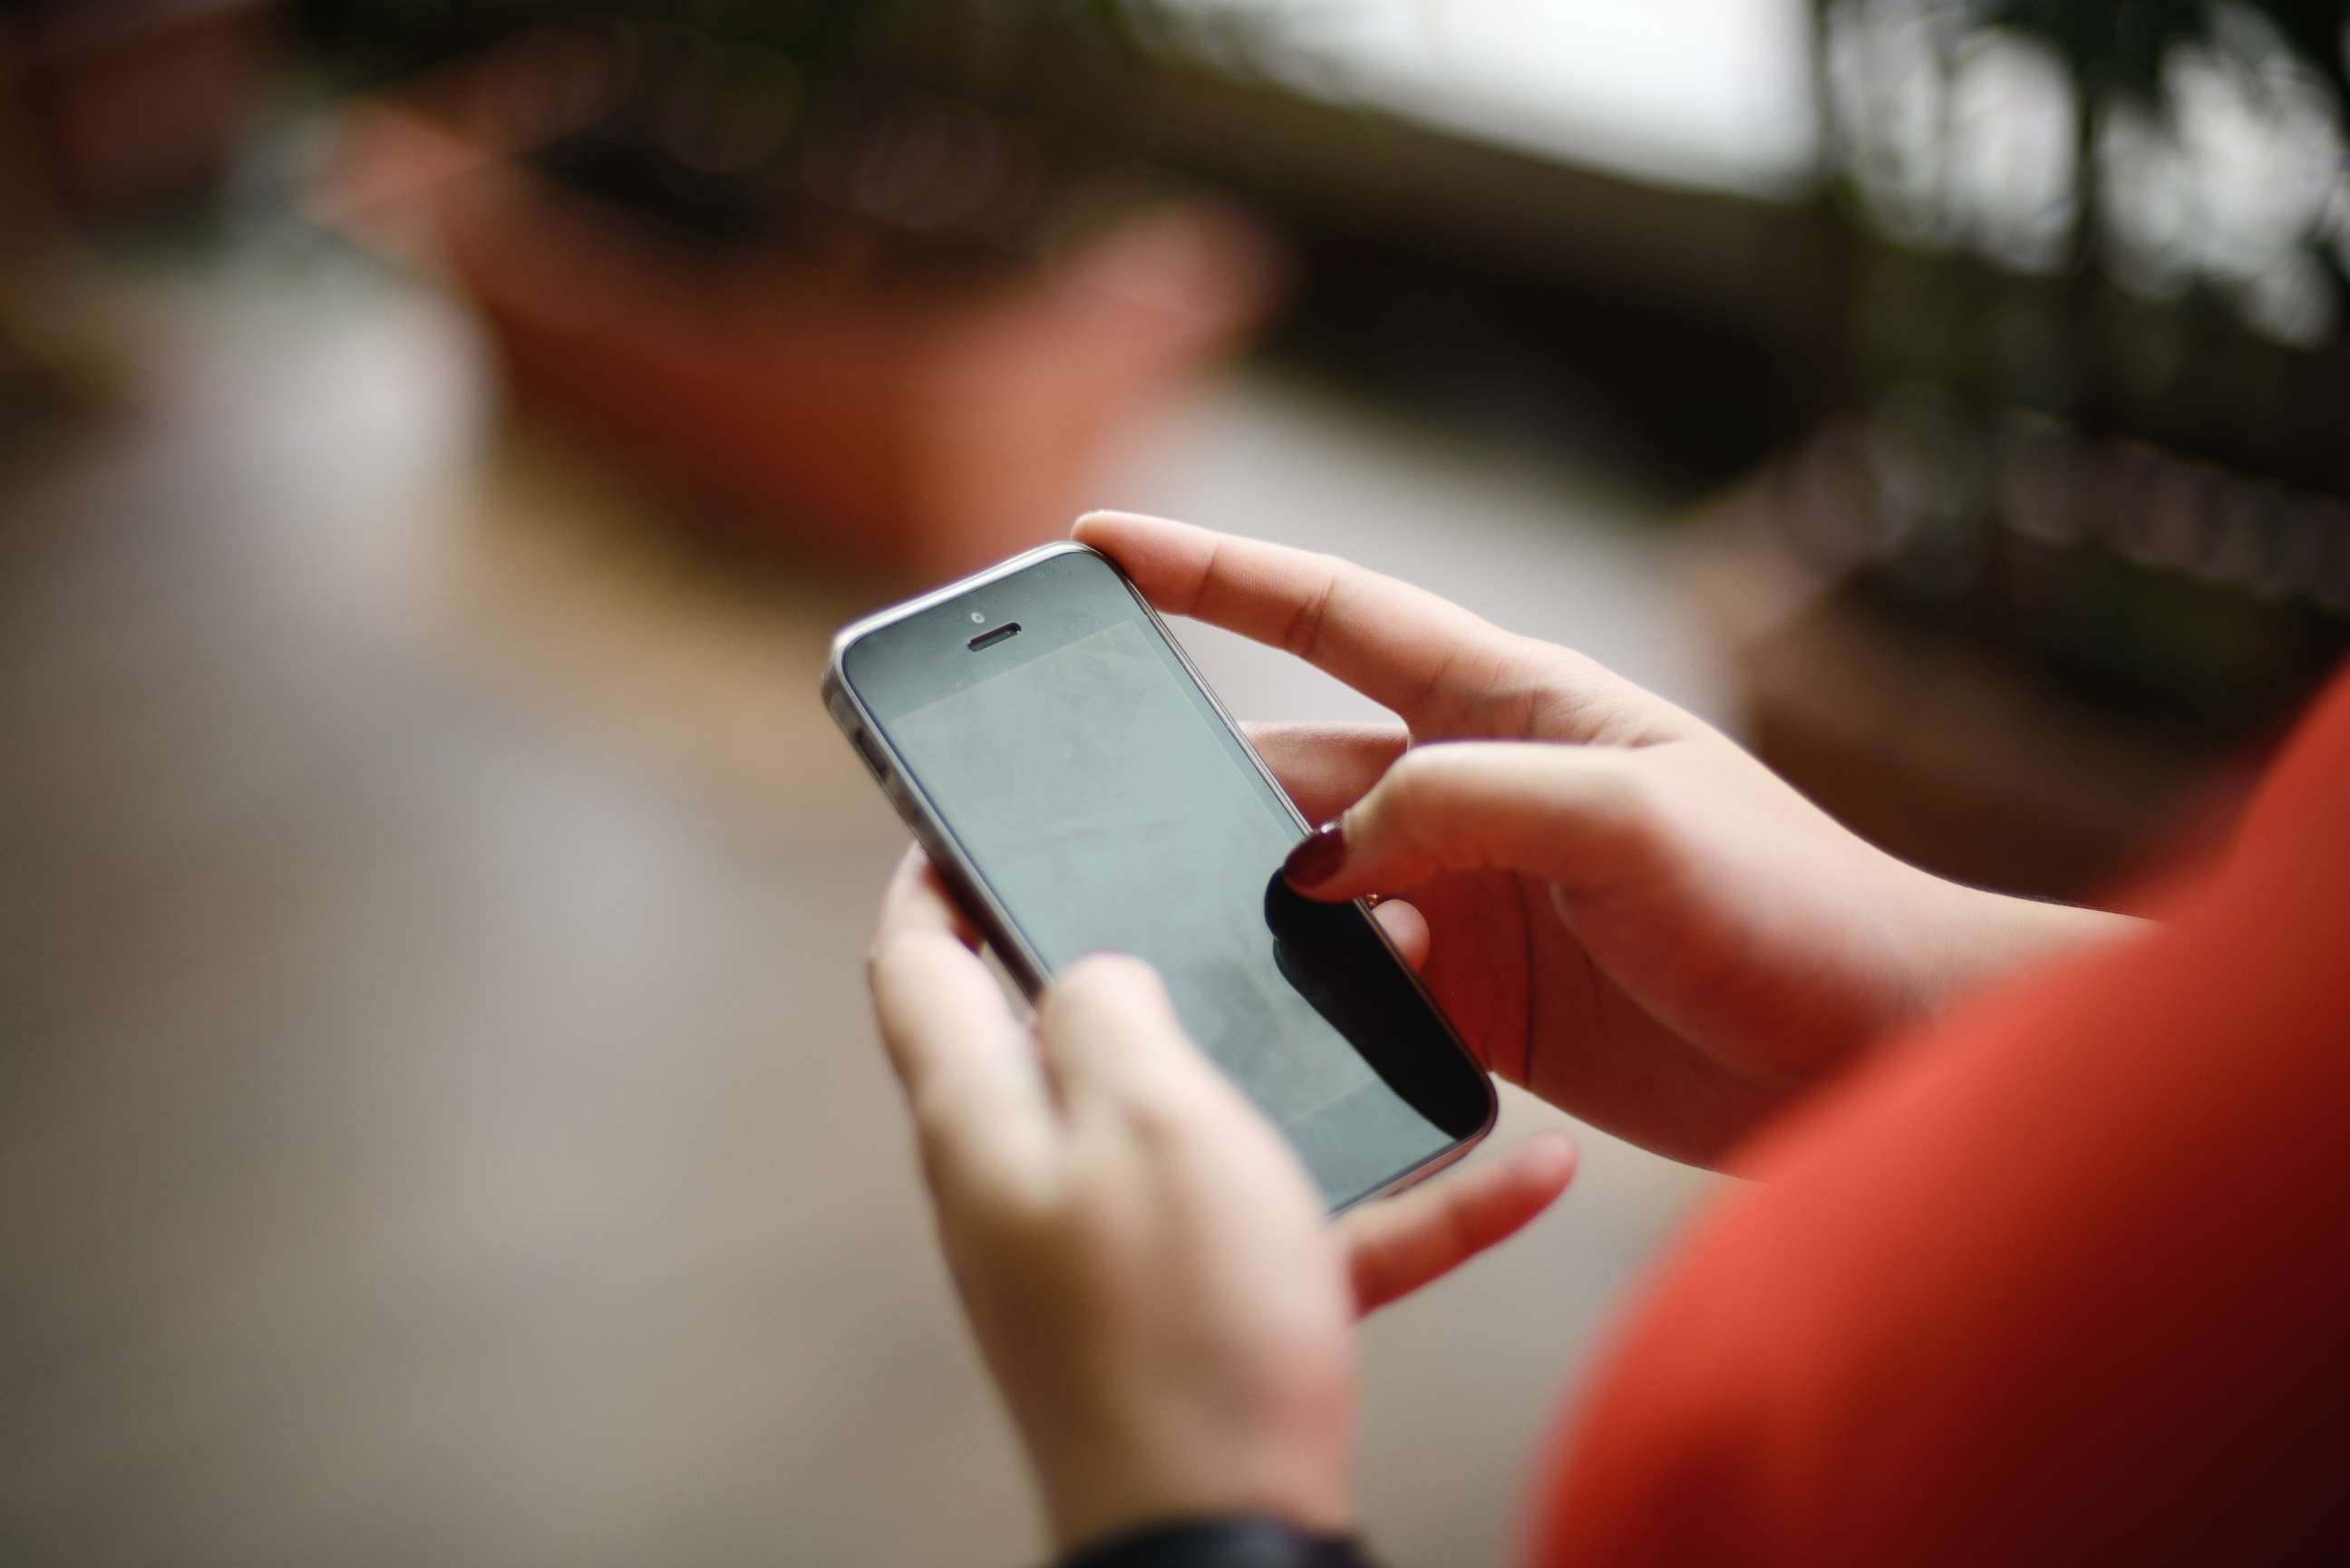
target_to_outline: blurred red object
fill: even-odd
[[[729,503],[746,525],[833,560],[910,583],[955,574],[1058,534],[1085,504],[1098,457],[1121,427],[1178,390],[1201,367],[1236,348],[1271,305],[1280,267],[1273,243],[1245,216],[1214,202],[1165,202],[1109,221],[1062,254],[963,282],[878,285],[852,271],[783,249],[729,256],[675,244],[550,181],[449,120],[378,105],[359,111],[328,215],[378,242],[426,252],[459,279],[494,333],[519,395],[695,491]]]
[[[55,199],[78,217],[100,217],[200,192],[218,177],[235,139],[242,116],[265,80],[277,45],[277,7],[267,0],[102,0],[90,4],[24,5],[6,26],[15,38],[21,126],[32,137]]]

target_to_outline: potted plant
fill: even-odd
[[[533,17],[534,26],[422,72],[359,109],[328,201],[338,220],[373,237],[425,245],[479,305],[520,395],[724,504],[712,514],[830,557],[910,580],[944,576],[1058,532],[1085,494],[1097,456],[1122,425],[1242,339],[1270,302],[1277,269],[1270,244],[1230,207],[1159,183],[1088,111],[1102,78],[1050,104],[1019,96],[1072,59],[1121,60],[1116,6],[1075,5],[1013,15],[984,5],[815,1],[798,5],[705,5],[688,27],[643,8]]]

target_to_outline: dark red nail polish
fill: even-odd
[[[1336,873],[1346,857],[1347,847],[1342,823],[1335,821],[1324,826],[1300,843],[1288,854],[1283,867],[1284,877],[1295,887],[1309,888],[1326,881]]]

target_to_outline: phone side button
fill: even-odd
[[[889,774],[868,731],[861,727],[850,732],[849,737],[856,751],[875,778],[894,794]]]
[[[910,827],[920,828],[920,819],[910,794],[894,771],[883,771],[879,776],[883,794],[904,823]]]

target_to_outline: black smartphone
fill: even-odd
[[[1497,1105],[1490,1081],[1362,903],[1320,904],[1295,894],[1278,876],[1284,856],[1309,828],[1149,604],[1108,558],[1079,544],[1049,545],[850,626],[836,638],[823,688],[828,708],[1011,974],[1032,997],[1058,969],[1094,950],[1133,954],[1157,968],[1189,1033],[1290,1138],[1334,1210],[1407,1186],[1461,1156],[1491,1128]]]

